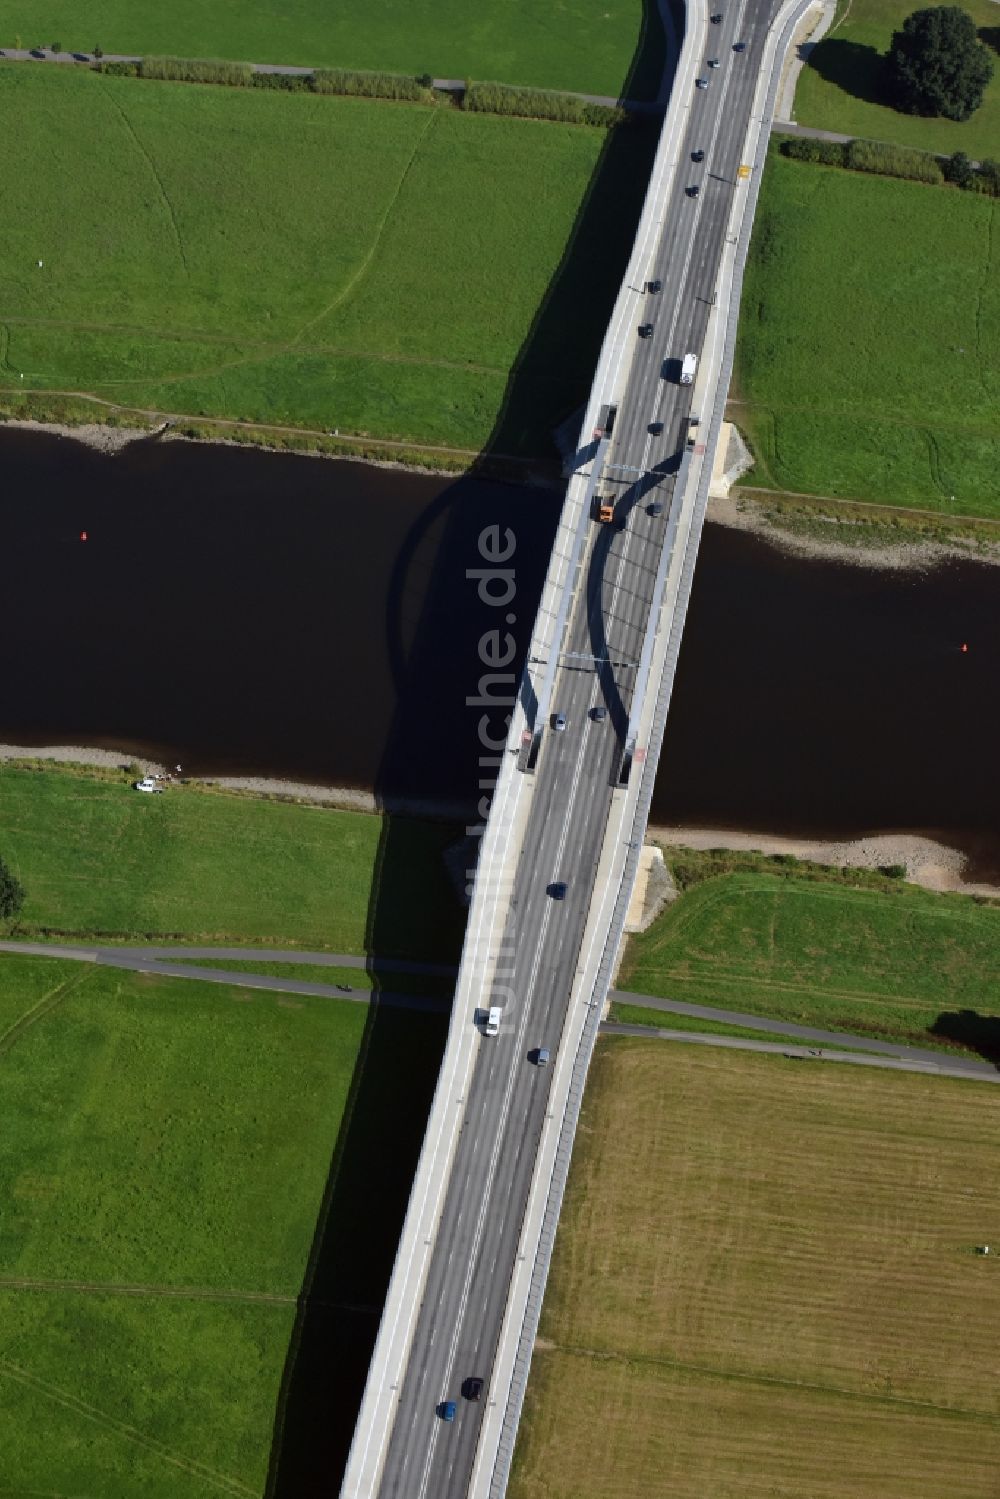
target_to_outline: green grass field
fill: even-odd
[[[948,1041],[975,1051],[981,1043],[1000,1051],[1000,909],[979,906],[969,897],[933,894],[904,883],[882,891],[851,888],[793,876],[748,872],[711,878],[683,893],[647,931],[630,939],[617,984],[623,989],[918,1045]]]
[[[652,1493],[687,1499],[907,1499],[915,1495],[993,1499],[1000,1451],[1000,1414],[994,1382],[994,1314],[1000,1311],[1000,1274],[974,1247],[993,1240],[1000,1226],[992,1185],[1000,1128],[990,1086],[846,1068],[805,1068],[785,1060],[653,1041],[611,1038],[599,1041],[590,1075],[509,1489],[512,1499],[643,1499]]]
[[[893,34],[916,7],[907,0],[850,0],[839,23],[817,46],[800,77],[795,96],[795,119],[800,123],[840,133],[898,143],[946,155],[960,149],[974,159],[1000,156],[1000,64],[994,56],[995,73],[980,109],[965,123],[906,115],[879,102],[878,74]],[[962,7],[980,28],[996,34],[997,13],[993,0],[963,0]]]
[[[394,818],[392,864],[381,868],[377,900],[372,893],[383,821],[375,816],[220,795],[177,785],[162,797],[140,797],[126,785],[63,772],[1,768],[0,777],[0,851],[27,889],[21,929],[71,935],[276,945],[363,953],[370,931],[378,935],[379,957],[398,956],[450,962],[459,948],[465,913],[454,897],[440,856],[456,835],[451,825]]]
[[[757,465],[746,483],[797,492],[921,507],[948,515],[1000,515],[995,478],[1000,459],[995,409],[1000,386],[992,352],[1000,335],[1000,272],[990,250],[996,204],[967,194],[790,161],[771,152],[744,284],[732,416],[751,439]]]
[[[0,1147],[0,1384],[0,1487],[8,1492],[195,1499],[212,1494],[257,1495],[263,1493],[278,1389],[314,1228],[366,1019],[365,1007],[348,1003],[259,994],[191,981],[151,978],[45,959],[0,956],[0,988],[4,1005],[0,1057],[6,1120]]]
[[[445,108],[142,81],[0,63],[0,117],[17,120],[19,171],[10,178],[0,230],[0,392],[72,392],[150,410],[271,422],[478,450],[491,437],[504,404],[509,379],[564,254],[607,136],[601,130],[467,114]],[[520,360],[518,416],[507,423],[504,451],[550,451],[549,429],[583,399],[629,239],[631,219],[623,210],[576,273],[574,305],[593,308]],[[613,173],[612,198],[632,188],[652,133],[623,131],[618,149],[638,165]]]
[[[84,11],[67,0],[11,0],[4,6],[0,47],[48,45],[58,39],[66,49],[88,51],[99,44],[106,53],[157,54],[395,71],[459,78],[471,77],[616,96],[626,79],[648,6],[637,0],[483,0],[472,8],[458,0],[411,0],[403,7],[380,0],[342,0],[334,7],[317,0],[296,0],[277,8],[263,0],[247,0],[239,6],[202,6],[195,0],[176,0],[168,7],[117,0],[96,0]]]

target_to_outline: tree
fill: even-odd
[[[14,876],[0,856],[0,920],[11,920],[19,914],[25,900],[25,891],[19,880]]]
[[[886,59],[886,84],[892,102],[903,112],[965,121],[981,104],[985,90],[993,75],[993,62],[979,40],[974,21],[966,12],[956,6],[939,6],[914,12],[905,20],[902,30],[895,32]]]
[[[956,151],[943,164],[942,169],[946,180],[960,187],[967,187],[974,174],[972,165],[966,152]]]

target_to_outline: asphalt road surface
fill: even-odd
[[[398,1393],[398,1405],[379,1493],[382,1499],[454,1499],[467,1493],[547,1101],[551,1071],[533,1061],[540,1046],[555,1051],[561,1035],[627,727],[631,691],[646,626],[657,564],[668,533],[673,480],[686,436],[692,389],[676,383],[680,362],[686,352],[701,352],[772,4],[740,0],[726,7],[724,24],[706,28],[705,57],[719,57],[719,69],[700,69],[710,88],[693,91],[685,152],[705,151],[705,161],[679,174],[660,244],[644,276],[663,281],[663,291],[638,298],[636,323],[653,322],[653,335],[639,341],[608,458],[625,530],[593,526],[550,710],[566,714],[567,730],[543,734],[529,827],[523,842],[504,948],[512,957],[504,981],[511,989],[499,1037],[482,1037],[409,1360]],[[472,1376],[487,1381],[482,1403],[463,1400],[461,1387]],[[455,1422],[442,1421],[437,1410],[450,1399],[458,1406]],[[546,887],[565,880],[566,899],[554,900]],[[610,658],[601,669],[568,653]],[[599,704],[609,709],[603,723],[589,716]],[[647,513],[653,500],[663,500],[662,516]],[[662,436],[648,432],[652,422],[664,422]],[[691,199],[685,189],[697,182],[701,194]],[[734,54],[735,41],[746,40],[747,52]]]

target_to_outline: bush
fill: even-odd
[[[846,149],[846,165],[853,170],[940,185],[944,176],[941,165],[935,157],[923,152],[888,144],[864,140],[853,140]]]
[[[313,74],[285,74],[254,72],[251,78],[251,85],[255,88],[294,92],[302,92],[311,91],[313,87]]]
[[[25,898],[25,891],[19,880],[12,873],[2,858],[0,858],[0,921],[11,921],[21,912]]]
[[[104,75],[122,77],[140,77],[140,64],[123,62],[100,62],[96,70]]]
[[[95,59],[100,60],[103,56],[103,49],[99,46],[94,46],[92,54]]]
[[[417,102],[432,102],[433,92],[413,77],[388,73],[354,71],[335,69],[318,69],[312,76],[312,89],[319,94],[333,94]]]
[[[627,117],[625,110],[617,106],[605,106],[588,103],[577,96],[550,91],[516,88],[497,83],[477,83],[468,85],[463,100],[463,108],[470,111],[606,127],[622,124]]]
[[[846,146],[841,142],[824,141],[806,137],[781,137],[780,148],[783,154],[791,159],[842,167],[846,165]]]
[[[942,164],[942,171],[946,180],[960,187],[968,187],[973,176],[973,169],[969,158],[965,152],[956,151]]]
[[[237,87],[250,87],[254,75],[250,64],[219,60],[197,60],[156,56],[144,57],[139,65],[139,73],[142,78],[226,85]]]

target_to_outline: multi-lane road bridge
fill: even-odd
[[[740,281],[781,66],[806,0],[718,0],[721,20],[690,0],[687,29],[635,247],[602,352],[519,694],[482,844],[448,1043],[343,1486],[342,1499],[499,1499],[504,1492],[587,1066],[615,961],[645,827],[730,373]],[[477,1017],[494,1005],[502,1009],[499,1035],[487,1037]],[[698,356],[693,383],[680,383],[682,360]],[[594,519],[601,502],[614,506],[610,524]],[[484,1382],[480,1399],[468,1399],[470,1379]],[[502,563],[505,539],[496,537],[494,553]]]

